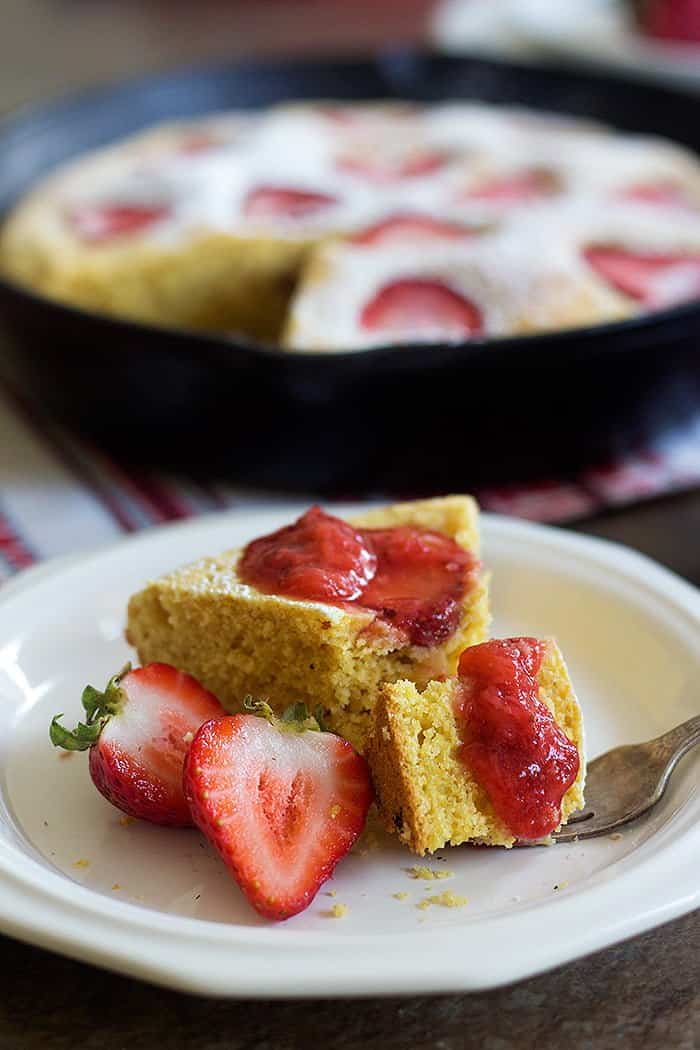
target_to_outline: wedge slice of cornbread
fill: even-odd
[[[382,685],[365,749],[374,781],[380,815],[387,829],[395,833],[416,854],[431,853],[447,844],[456,845],[467,842],[510,847],[517,840],[496,814],[487,793],[476,781],[459,756],[462,741],[455,709],[458,678],[430,682],[422,693],[411,680]],[[581,711],[561,653],[555,642],[549,639],[538,678],[539,698],[551,711],[558,726],[577,747],[580,762],[578,776],[562,799],[562,823],[582,806],[585,775],[584,733]]]
[[[142,662],[159,661],[170,663],[198,678],[229,710],[236,711],[248,693],[267,700],[274,708],[283,709],[294,701],[304,701],[311,709],[320,704],[327,713],[329,726],[361,748],[380,684],[406,678],[424,687],[432,678],[454,672],[459,654],[465,647],[486,639],[489,621],[487,576],[475,574],[473,586],[465,592],[458,628],[444,643],[432,647],[400,644],[390,632],[365,630],[375,619],[373,612],[263,593],[240,581],[237,571],[241,550],[232,550],[215,557],[208,557],[150,583],[129,602],[127,636]],[[411,525],[443,533],[468,550],[479,553],[478,507],[471,497],[453,496],[380,508],[353,519],[353,525],[374,528]]]

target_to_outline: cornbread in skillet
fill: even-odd
[[[10,212],[0,232],[0,270],[9,279],[49,297],[94,311],[169,327],[245,333],[295,349],[336,351],[417,340],[438,342],[545,331],[616,320],[643,310],[699,298],[700,258],[697,215],[700,202],[700,167],[695,156],[670,141],[620,134],[590,122],[511,107],[460,101],[427,106],[387,101],[348,104],[320,101],[213,115],[161,125],[69,162],[29,189]],[[577,235],[593,221],[598,228],[593,255]],[[639,239],[615,229],[618,218],[629,231],[648,226],[651,235]],[[377,312],[392,323],[377,325]],[[376,323],[362,323],[366,312]]]

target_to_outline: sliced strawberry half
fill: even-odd
[[[475,231],[458,223],[439,219],[423,214],[404,213],[390,216],[353,235],[349,239],[353,244],[370,247],[380,247],[410,243],[432,242],[438,240],[446,240],[450,241],[466,239],[475,235]]]
[[[337,170],[377,183],[385,183],[431,175],[439,171],[447,164],[448,156],[441,151],[425,150],[402,157],[386,157],[363,155],[347,155],[339,157],[336,163]]]
[[[556,190],[556,182],[549,173],[539,170],[533,170],[514,173],[510,175],[489,180],[472,189],[465,195],[465,199],[486,201],[508,206],[544,198],[553,194]]]
[[[592,246],[584,250],[584,256],[589,265],[611,286],[650,307],[658,308],[692,300],[700,297],[700,253],[644,253],[634,252],[615,246]]]
[[[308,717],[304,705],[297,705],[278,720],[266,704],[250,705],[266,717],[250,714],[235,715],[203,725],[197,734],[185,760],[184,787],[194,821],[221,856],[248,900],[261,915],[277,921],[291,917],[305,909],[362,832],[373,795],[367,764],[348,742],[330,733],[320,731],[317,723]]]
[[[130,815],[163,825],[186,826],[192,823],[182,787],[183,761],[194,735],[202,724],[225,713],[218,700],[192,677],[166,664],[152,663],[133,671],[128,667],[111,679],[103,693],[89,685],[83,692],[82,703],[88,717],[71,732],[62,726],[57,715],[50,725],[50,738],[53,744],[68,750],[89,750],[90,774],[99,792],[113,804]]]
[[[313,216],[337,204],[338,198],[329,194],[286,187],[274,186],[261,186],[249,191],[243,205],[243,212],[248,218],[263,219],[301,219]]]
[[[82,204],[71,209],[68,214],[68,221],[74,232],[83,240],[89,242],[104,242],[116,238],[142,232],[169,217],[171,210],[167,205],[112,205]]]
[[[418,339],[422,337],[469,338],[483,331],[483,320],[480,310],[470,301],[441,282],[429,279],[412,278],[399,280],[385,285],[363,307],[360,314],[360,325],[364,330],[388,335],[410,335]]]

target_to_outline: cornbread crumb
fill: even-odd
[[[75,752],[66,750],[57,750],[58,757],[61,761],[65,761],[74,757]]]
[[[119,823],[121,827],[127,827],[134,823],[136,818],[128,815],[125,815],[120,818]]]
[[[90,860],[84,858],[80,858],[73,862],[73,867],[81,869],[88,868],[90,865]]]
[[[410,895],[405,891],[402,891],[391,894],[393,898],[399,900],[405,900]]]
[[[333,890],[332,890],[324,892],[326,893],[324,894],[329,897],[333,898],[337,896],[337,891]]]
[[[622,839],[623,837],[622,833],[618,832],[615,832],[609,836],[612,841],[618,841]]]
[[[361,856],[364,856],[379,849],[381,844],[379,837],[375,829],[369,829],[363,833],[359,840],[359,847],[356,852]]]
[[[347,905],[340,903],[336,903],[328,910],[321,913],[323,917],[339,919],[346,917],[349,913],[349,909]]]
[[[373,805],[370,810],[368,816],[365,826],[360,836],[351,851],[354,855],[361,856],[365,856],[379,849],[385,836],[376,807]]]
[[[119,883],[114,883],[111,887],[113,891],[118,891],[122,888],[121,887]]]
[[[447,870],[435,870],[430,868],[419,866],[406,869],[409,876],[413,879],[420,879],[428,881],[449,878],[454,876],[454,872]]]
[[[468,898],[463,896],[457,895],[451,891],[443,891],[442,893],[429,896],[420,901],[417,907],[422,910],[426,910],[433,905],[449,908],[459,908],[468,904]]]

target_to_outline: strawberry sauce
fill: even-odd
[[[514,638],[503,640],[494,640],[466,649],[460,658],[457,716],[462,728],[461,758],[488,795],[496,813],[517,839],[536,840],[547,836],[561,824],[561,800],[577,778],[580,762],[577,748],[559,728],[548,708],[539,698],[538,676],[546,651],[546,643],[533,638]]]
[[[410,526],[401,526],[385,529],[357,529],[313,506],[295,523],[250,543],[245,549],[238,567],[239,578],[263,592],[373,611],[379,619],[400,633],[409,644],[427,646],[439,644],[451,636],[459,624],[461,603],[478,568],[478,562],[471,553],[443,534]]]

